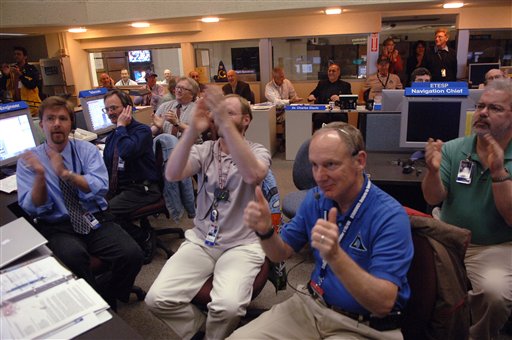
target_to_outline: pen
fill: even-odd
[[[7,291],[6,293],[10,293],[16,290],[21,289],[27,286],[31,285],[35,283],[43,280],[47,277],[44,276],[42,276],[37,278],[22,284],[15,287]]]

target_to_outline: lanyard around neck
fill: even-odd
[[[368,178],[366,186],[363,193],[358,201],[346,219],[345,224],[338,238],[338,243],[341,247],[341,242],[345,236],[351,224],[354,220],[360,208],[364,202],[368,194],[371,187],[371,182]],[[322,261],[322,266],[319,275],[318,285],[320,286],[325,278],[326,271],[328,264],[324,258]]]

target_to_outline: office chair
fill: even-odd
[[[269,203],[269,207],[272,215],[278,214],[280,219],[280,212],[281,208],[279,200],[279,194],[276,181],[272,171],[269,168],[269,172],[261,185],[264,196]],[[253,285],[253,290],[251,300],[255,299],[263,289],[269,276],[271,265],[271,261],[266,257],[259,272],[255,278]],[[199,291],[192,300],[191,302],[200,308],[201,310],[206,311],[208,302],[211,302],[211,298],[210,293],[213,287],[213,274],[203,285]],[[257,310],[255,313],[250,313],[254,316],[256,316],[262,312]],[[273,224],[274,228],[278,228],[281,226]]]
[[[309,159],[309,150],[310,138],[308,138],[301,146],[297,152],[294,162],[292,171],[293,181],[298,191],[287,194],[283,199],[282,207],[283,214],[290,219],[294,217],[300,205],[304,199],[308,190],[316,186],[316,183],[313,177],[311,166]]]
[[[99,286],[106,282],[110,280],[110,265],[106,262],[102,260],[98,257],[90,254],[90,263],[89,267],[92,273],[96,276],[96,280]],[[139,286],[133,285],[130,292],[136,295],[138,301],[143,301],[147,293]],[[122,302],[128,302],[127,300]]]
[[[337,121],[340,121],[348,123],[348,113],[346,112],[337,112],[329,111],[327,112],[313,112],[312,115],[313,132],[321,128],[323,124],[326,124]]]
[[[158,236],[169,234],[177,234],[179,238],[184,238],[184,231],[180,228],[164,228],[154,229],[149,222],[149,217],[154,216],[156,217],[163,213],[169,220],[170,215],[165,202],[163,195],[157,201],[138,209],[129,215],[130,220],[140,220],[140,227],[156,234],[156,247],[162,249],[166,254],[168,259],[174,254]],[[160,190],[162,191],[164,186],[164,178],[162,174],[164,165],[162,147],[162,146],[158,140],[154,142],[156,163],[157,169],[161,169],[159,183]]]
[[[428,215],[406,208],[407,212],[410,216],[414,255],[407,277],[410,285],[411,295],[403,314],[404,318],[402,324],[401,330],[405,340],[430,339],[465,339],[469,337],[470,314],[467,299],[467,285],[469,281],[466,275],[464,263],[464,257],[471,235],[470,231],[434,219]]]

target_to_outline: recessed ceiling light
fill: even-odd
[[[137,28],[145,28],[150,27],[150,24],[147,22],[135,22],[131,24],[132,27]]]
[[[75,27],[77,28],[72,28],[68,29],[68,32],[73,33],[82,33],[87,32],[87,29],[84,27]]]
[[[443,4],[443,8],[448,9],[460,8],[464,6],[464,3],[462,2],[451,2]]]
[[[10,33],[0,32],[0,36],[26,36],[29,34],[21,33]]]
[[[340,8],[329,8],[325,10],[325,14],[330,15],[335,15],[340,14],[342,13],[342,9]]]
[[[219,22],[219,18],[217,17],[205,17],[201,19],[202,22],[207,23],[214,23]]]

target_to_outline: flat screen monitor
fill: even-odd
[[[358,107],[357,106],[358,95],[339,95],[339,103],[340,109],[345,110],[354,110]]]
[[[476,88],[479,85],[485,82],[485,75],[489,70],[494,69],[500,69],[500,63],[478,63],[474,64],[469,64],[468,80],[472,87]]]
[[[472,107],[469,100],[465,97],[408,97],[402,105],[400,130],[400,147],[407,148],[423,148],[429,138],[439,139],[445,142],[465,135],[466,111]]]
[[[471,101],[471,103],[473,106],[473,108],[477,106],[476,105],[479,101],[482,94],[484,90],[482,89],[469,89],[469,93],[468,97]]]
[[[382,110],[385,111],[401,111],[402,102],[405,98],[404,93],[406,91],[402,90],[388,89],[383,89],[382,92]]]
[[[86,130],[97,134],[98,135],[104,134],[110,131],[115,128],[115,125],[111,123],[110,119],[108,118],[108,114],[103,112],[103,108],[105,107],[103,98],[104,94],[100,95],[80,98],[80,102],[82,107]]]
[[[26,151],[37,146],[39,143],[38,136],[28,107],[25,102],[15,102],[6,104],[0,104],[0,166],[7,166],[15,164],[20,155]]]
[[[150,50],[135,50],[133,51],[129,51],[128,54],[128,58],[130,63],[142,63],[151,62],[151,54]]]

